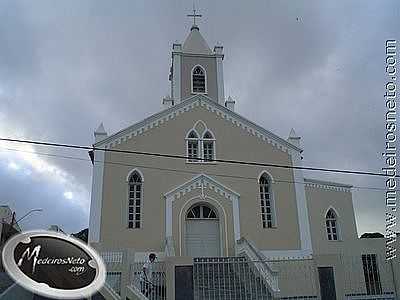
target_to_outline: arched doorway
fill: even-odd
[[[216,210],[207,204],[201,203],[193,206],[188,210],[185,218],[186,226],[185,242],[186,244],[186,255],[193,257],[217,257],[221,255],[220,234],[219,218]]]

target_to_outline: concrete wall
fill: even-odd
[[[281,291],[280,297],[307,296],[320,296],[320,287],[318,271],[318,267],[333,267],[337,299],[346,299],[345,297],[351,294],[366,294],[367,292],[361,255],[362,253],[377,254],[377,262],[379,273],[380,281],[383,293],[393,293],[399,297],[400,271],[400,260],[397,258],[392,261],[386,261],[379,249],[372,249],[379,244],[383,246],[384,240],[378,241],[360,241],[360,246],[364,247],[359,253],[353,252],[353,255],[346,254],[326,254],[314,255],[313,260],[297,260],[275,261],[270,263],[279,273],[279,287]],[[373,246],[367,247],[368,244]]]
[[[280,297],[310,296],[315,296],[319,295],[319,288],[318,275],[316,271],[315,265],[315,261],[311,259],[306,260],[286,260],[274,261],[269,263],[275,270],[279,272],[278,278],[278,282],[280,291]]]

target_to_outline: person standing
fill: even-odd
[[[149,254],[149,259],[148,261],[144,263],[142,271],[141,282],[141,292],[148,298],[154,286],[153,280],[154,280],[153,276],[154,270],[154,262],[156,258],[156,254],[152,253]]]

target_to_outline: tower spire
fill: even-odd
[[[193,24],[191,30],[194,29],[198,29],[198,27],[196,23],[196,17],[202,17],[202,15],[200,14],[196,14],[196,10],[194,2],[193,4],[193,14],[188,14],[187,17],[193,17]]]

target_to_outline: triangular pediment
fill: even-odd
[[[179,186],[164,194],[165,198],[173,197],[173,199],[181,197],[195,189],[201,189],[202,191],[207,188],[212,190],[228,199],[232,200],[234,196],[235,197],[240,197],[239,193],[236,192],[209,176],[204,174],[199,174],[183,184]]]
[[[167,122],[197,107],[201,107],[232,123],[233,126],[240,128],[249,134],[264,141],[285,152],[291,153],[291,151],[302,152],[302,149],[296,146],[284,139],[254,123],[221,105],[204,95],[195,95],[178,104],[153,115],[106,138],[94,144],[94,146],[109,149],[129,140],[134,137],[161,126]]]

